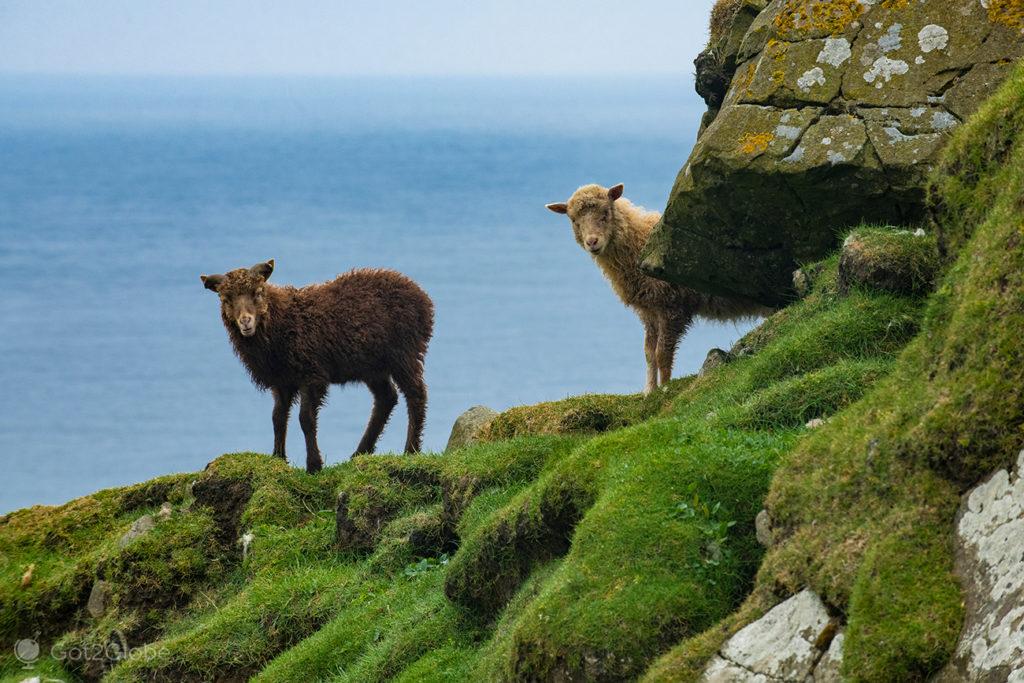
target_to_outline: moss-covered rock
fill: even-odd
[[[838,278],[839,291],[844,293],[855,287],[869,287],[897,294],[918,296],[929,293],[933,290],[939,269],[939,257],[935,237],[927,235],[922,229],[914,232],[907,230],[879,229],[857,229],[848,236],[843,244],[840,255]]]
[[[466,411],[457,418],[454,424],[445,449],[447,451],[476,443],[479,439],[481,433],[499,413],[485,406],[474,406]]]
[[[718,102],[718,88],[703,87],[714,94],[706,128],[677,179],[662,220],[647,246],[644,266],[650,274],[705,290],[749,297],[771,305],[788,301],[795,264],[816,260],[835,248],[837,234],[861,222],[906,225],[924,218],[926,177],[951,133],[1012,70],[1010,62],[1024,54],[1024,44],[1015,25],[1019,2],[1002,2],[999,8],[972,0],[868,3],[855,0],[774,0],[754,17],[728,69],[710,59],[699,72],[730,79],[727,93]]]

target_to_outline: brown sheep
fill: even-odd
[[[643,210],[622,198],[623,188],[621,184],[609,189],[596,185],[587,185],[576,191],[567,203],[548,204],[547,208],[556,213],[569,215],[576,240],[593,258],[610,282],[613,289],[625,305],[635,310],[644,326],[647,369],[646,394],[670,381],[675,352],[679,342],[695,317],[723,321],[747,319],[766,314],[768,310],[757,304],[710,295],[653,278],[643,273],[640,268],[640,254],[661,214]]]
[[[274,268],[274,260],[219,275],[200,276],[204,286],[220,295],[221,317],[235,352],[260,390],[271,389],[275,402],[273,411],[274,455],[284,459],[288,416],[297,397],[300,401],[300,423],[306,440],[307,472],[319,472],[323,464],[317,441],[317,417],[331,384],[365,382],[375,398],[369,422],[355,454],[372,453],[398,399],[396,384],[406,398],[409,420],[405,452],[419,452],[426,412],[427,390],[423,377],[423,364],[433,325],[433,305],[427,294],[410,279],[394,271],[369,269],[353,270],[329,282],[300,288],[266,284]]]

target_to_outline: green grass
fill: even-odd
[[[23,560],[39,556],[36,539],[47,535],[81,537],[81,552],[51,557],[79,575],[58,574],[23,593],[40,603],[60,595],[68,615],[55,634],[67,646],[102,642],[112,629],[127,630],[138,653],[109,672],[110,680],[157,680],[252,674],[269,681],[304,677],[323,680],[443,680],[447,675],[484,680],[558,677],[637,677],[658,655],[727,619],[749,595],[764,551],[754,539],[753,519],[763,504],[774,471],[801,438],[803,418],[839,412],[888,372],[893,355],[914,335],[920,323],[920,302],[870,291],[838,294],[833,263],[808,297],[741,342],[747,353],[703,377],[682,379],[651,396],[589,396],[509,411],[494,421],[489,441],[444,455],[369,457],[326,469],[314,478],[266,456],[246,454],[221,457],[202,473],[178,477],[166,488],[131,494],[146,506],[120,513],[127,492],[106,492],[70,504],[63,512],[47,509],[13,515],[0,534]],[[174,516],[125,549],[115,539],[143,512],[153,512],[165,498],[175,500]],[[97,576],[115,584],[112,612],[97,621],[83,614],[82,601]],[[5,609],[5,618],[20,628],[24,612]],[[253,535],[245,559],[237,540],[244,532]],[[337,525],[336,501],[345,502]]]
[[[141,498],[147,507],[121,514],[113,503],[98,509],[78,534],[100,540],[76,559],[59,556],[69,567],[85,567],[77,581],[59,578],[78,591],[60,642],[70,646],[102,641],[113,628],[130,631],[133,646],[149,645],[109,673],[110,680],[174,680],[196,676],[258,675],[264,680],[291,680],[299,670],[309,678],[325,680],[444,679],[445,672],[464,678],[495,680],[555,676],[638,677],[659,654],[726,619],[749,595],[763,552],[754,539],[753,522],[779,463],[799,440],[804,415],[838,412],[887,372],[892,356],[919,325],[919,303],[888,295],[862,292],[838,295],[833,268],[809,297],[742,343],[758,349],[703,377],[680,380],[651,397],[585,397],[509,411],[494,423],[514,436],[437,456],[360,458],[312,477],[269,457],[247,454],[221,457],[202,473],[175,478],[172,487]],[[140,513],[155,510],[164,497],[176,499],[174,517],[124,550],[115,539]],[[97,622],[82,613],[82,595],[100,575],[116,585],[112,612]],[[70,504],[65,513],[36,511],[37,535],[65,533],[75,511],[99,504],[89,498]],[[30,558],[34,544],[7,528],[2,537]],[[343,499],[342,534],[336,534],[335,502]],[[253,534],[246,558],[235,540],[243,533]],[[45,599],[52,588],[42,582],[27,593]],[[97,500],[122,500],[127,492],[100,493]]]

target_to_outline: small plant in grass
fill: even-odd
[[[415,578],[439,568],[446,566],[450,560],[449,555],[445,553],[436,558],[421,558],[418,562],[412,563],[406,566],[402,574],[409,578]]]
[[[727,543],[730,530],[738,523],[734,520],[728,518],[722,509],[720,501],[712,505],[702,500],[695,486],[691,486],[686,500],[677,504],[671,513],[674,518],[693,524],[701,535],[702,541],[702,552],[699,560],[692,565],[695,570],[712,570],[720,565],[730,551],[727,547]]]

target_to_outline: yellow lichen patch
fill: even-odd
[[[788,54],[790,46],[790,43],[785,42],[774,39],[768,41],[765,50],[765,54],[775,60],[778,61],[785,59]]]
[[[883,0],[881,7],[889,10],[893,10],[902,9],[909,6],[911,0]]]
[[[858,0],[786,0],[784,6],[775,19],[775,26],[780,33],[789,33],[795,31],[822,32],[834,35],[843,33],[851,23],[864,13],[864,5]]]
[[[763,133],[757,134],[749,133],[739,140],[740,152],[749,155],[763,154],[767,150],[774,139],[774,135],[770,133]]]
[[[1004,25],[1024,32],[1024,0],[989,0],[988,7],[988,14],[990,21]]]
[[[753,82],[757,68],[757,62],[751,60],[748,64],[744,73],[736,75],[738,90],[744,93],[747,97],[751,96],[750,88]]]

